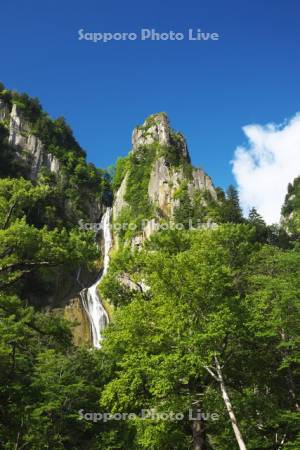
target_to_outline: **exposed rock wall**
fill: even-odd
[[[7,107],[4,104],[0,105],[0,116],[4,116],[6,120],[9,120],[9,143],[15,147],[21,149],[20,157],[24,158],[28,163],[30,169],[30,173],[29,175],[31,179],[35,179],[42,167],[45,167],[52,172],[57,174],[60,169],[60,164],[57,158],[47,151],[47,150],[39,138],[32,134],[29,123],[24,119],[16,104],[14,104],[8,117]]]
[[[174,209],[178,204],[178,200],[174,199],[174,194],[179,187],[180,183],[183,179],[183,175],[182,170],[177,171],[173,171],[168,165],[165,159],[161,157],[155,161],[151,174],[148,189],[148,194],[151,201],[157,206],[165,216],[170,217],[173,215]]]
[[[77,297],[70,300],[69,304],[64,308],[64,317],[68,320],[77,323],[73,330],[73,339],[75,345],[91,345],[91,329],[89,320],[79,297]]]
[[[132,143],[133,151],[137,151],[140,146],[152,144],[153,142],[158,141],[162,145],[170,145],[171,138],[170,135],[170,129],[168,117],[165,113],[159,113],[149,117],[143,125],[134,129],[132,135]]]
[[[211,179],[202,169],[198,168],[194,168],[192,174],[192,180],[189,184],[189,189],[191,194],[198,190],[205,190],[209,191],[211,195],[214,200],[217,200],[217,194],[215,188]]]
[[[179,133],[175,133],[170,127],[169,120],[165,113],[159,113],[151,116],[140,126],[136,127],[133,131],[132,136],[132,152],[138,154],[140,148],[156,143],[163,149],[168,149],[167,154],[172,160],[172,156],[178,159],[181,163],[173,165],[166,155],[162,156],[158,154],[154,161],[151,172],[148,188],[148,195],[152,204],[156,206],[158,212],[158,216],[171,219],[173,218],[175,208],[179,206],[180,201],[175,194],[178,190],[183,182],[186,182],[191,199],[197,191],[208,191],[213,199],[217,200],[217,195],[211,179],[201,168],[193,168],[190,163],[190,157],[186,141],[183,135]],[[125,200],[126,188],[128,178],[127,173],[115,197],[113,208],[113,216],[115,220],[118,217],[121,211],[127,204]],[[145,227],[142,236],[136,236],[131,243],[135,247],[140,247],[143,243],[144,239],[149,237],[155,229],[155,226]],[[188,166],[188,176],[186,169]]]
[[[126,189],[127,184],[128,174],[126,174],[117,192],[116,192],[113,204],[113,216],[115,220],[119,215],[121,211],[127,204],[124,197],[125,197]]]
[[[166,158],[160,157],[155,160],[151,173],[148,191],[150,200],[157,205],[166,216],[170,217],[173,215],[174,209],[178,204],[178,200],[174,199],[174,194],[179,187],[181,182],[185,180],[186,178],[182,165],[176,168],[172,167]],[[162,146],[168,146],[174,149],[188,165],[190,162],[190,158],[186,141],[184,137],[179,133],[175,133],[171,130],[168,117],[165,113],[159,113],[148,118],[141,127],[135,128],[132,135],[132,141],[133,151],[137,152],[140,146],[147,145],[157,142]],[[193,168],[191,178],[188,182],[188,186],[191,196],[198,190],[208,190],[214,199],[218,198],[211,179],[201,168]],[[124,186],[122,186],[122,193],[124,197]]]
[[[148,191],[150,200],[156,204],[165,216],[172,217],[175,209],[179,204],[179,200],[173,197],[174,195],[186,177],[182,168],[175,170],[170,167],[164,158],[160,158],[155,161],[151,174]],[[188,181],[188,188],[191,198],[196,191],[208,190],[213,198],[216,200],[217,198],[216,192],[211,179],[203,170],[198,168],[199,169],[193,169],[192,174],[192,179]]]
[[[37,178],[42,168],[46,168],[58,177],[63,177],[62,172],[62,165],[58,159],[48,151],[47,147],[43,143],[32,131],[32,126],[15,103],[11,107],[4,101],[0,98],[0,121],[7,127],[9,134],[8,140],[10,145],[15,148],[15,152],[16,158],[20,158],[24,160],[28,169],[27,176],[33,180]],[[77,282],[75,277],[65,276],[58,273],[52,280],[53,291],[47,298],[43,298],[42,303],[40,298],[31,298],[32,303],[41,306],[47,305],[51,309],[62,308],[64,316],[69,320],[78,322],[73,332],[75,345],[79,345],[83,344],[90,345],[91,341],[91,333],[90,324],[86,313],[77,294],[82,288]],[[86,210],[91,222],[98,222],[103,214],[103,205],[101,201],[92,201],[86,198]],[[96,276],[88,273],[82,275],[84,285],[88,285],[93,282],[90,278]],[[72,214],[72,204],[67,200],[64,206],[67,212],[69,208]]]
[[[10,110],[7,104],[1,99],[0,100],[0,121],[9,121],[10,119]]]

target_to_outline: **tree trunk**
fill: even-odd
[[[216,369],[218,378],[220,385],[222,396],[228,412],[234,433],[240,450],[247,450],[246,446],[239,428],[237,422],[232,406],[231,402],[227,393],[222,373],[222,371],[218,360],[215,356]]]
[[[294,405],[297,412],[300,412],[300,406],[298,400],[297,402],[296,389],[292,371],[290,367],[287,367],[287,373],[286,378],[290,397]],[[286,337],[284,330],[281,330],[280,334],[283,342],[287,342]],[[285,359],[289,356],[289,351],[285,348],[282,352],[282,353]]]
[[[193,420],[192,427],[193,434],[194,450],[206,450],[206,445],[205,428],[205,424],[203,419],[195,419],[197,420]]]

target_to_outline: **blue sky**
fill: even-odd
[[[246,139],[241,126],[257,123],[280,122],[300,111],[300,4],[298,0],[185,0],[153,0],[145,2],[134,0],[86,1],[62,0],[41,1],[33,0],[19,0],[12,2],[5,0],[1,6],[0,48],[1,52],[0,80],[9,88],[27,92],[31,95],[39,97],[44,108],[53,116],[65,115],[79,142],[88,154],[88,159],[100,167],[105,167],[114,162],[118,156],[128,154],[132,128],[143,121],[146,116],[159,111],[167,111],[174,128],[183,132],[187,139],[193,163],[204,168],[217,185],[225,187],[234,181],[230,165],[236,146],[245,144]],[[78,40],[78,31],[82,28],[96,32],[138,32],[142,28],[154,28],[160,32],[176,31],[186,33],[189,28],[220,33],[220,40],[212,42],[170,41],[145,41],[94,43]]]

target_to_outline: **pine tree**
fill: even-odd
[[[226,193],[226,197],[222,215],[223,215],[223,220],[224,222],[235,223],[243,223],[244,221],[241,206],[240,208],[239,196],[237,190],[234,186],[230,185],[227,190]]]
[[[187,186],[184,186],[181,190],[179,195],[178,196],[180,203],[180,204],[176,209],[175,207],[174,216],[176,223],[184,226],[187,230],[190,226],[192,222],[194,216],[194,212]]]
[[[264,220],[260,214],[257,211],[255,207],[253,207],[250,211],[248,217],[248,223],[254,226],[256,231],[256,240],[259,242],[267,242],[268,236],[268,228]]]

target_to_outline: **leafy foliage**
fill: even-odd
[[[26,166],[21,159],[16,159],[16,151],[8,142],[8,131],[4,124],[0,123],[0,177],[8,176],[7,177],[25,176],[27,172]]]
[[[231,450],[237,446],[224,400],[224,388],[248,449],[295,450],[300,447],[298,386],[300,379],[299,364],[300,304],[300,263],[298,221],[299,179],[289,186],[283,212],[285,232],[280,226],[268,227],[253,207],[247,220],[243,218],[236,189],[231,186],[226,194],[218,188],[216,201],[207,191],[189,195],[188,183],[191,166],[188,161],[184,167],[186,178],[175,195],[180,203],[175,212],[176,221],[185,224],[185,230],[171,229],[154,233],[139,252],[122,245],[112,253],[109,269],[101,285],[101,293],[114,307],[101,351],[74,347],[72,340],[72,324],[63,319],[61,310],[45,309],[44,297],[53,298],[72,278],[79,268],[93,270],[99,253],[91,233],[79,231],[78,218],[90,218],[90,205],[110,200],[110,176],[86,163],[84,154],[63,118],[53,121],[43,112],[38,100],[9,91],[0,83],[0,97],[10,109],[14,103],[30,125],[30,132],[35,132],[60,163],[59,177],[44,170],[36,181],[26,179],[26,168],[15,155],[20,150],[11,148],[7,138],[7,122],[0,125],[0,439],[4,450],[30,449],[77,450],[158,450],[214,449]],[[182,141],[180,134],[172,134],[173,148],[160,147],[157,143],[143,147],[117,162],[112,185],[116,191],[127,173],[126,206],[118,217],[119,224],[134,223],[138,228],[119,232],[123,240],[130,239],[141,227],[141,222],[155,214],[148,198],[148,182],[155,157],[164,156],[172,170],[185,164],[179,151]],[[136,418],[107,422],[93,422],[79,417],[79,411],[98,413],[136,413]],[[212,221],[219,225],[213,230],[188,230],[190,217],[193,223]],[[197,412],[218,414],[218,420],[190,419]],[[154,414],[169,414],[183,413],[182,419],[162,420]],[[140,415],[142,409],[152,410],[154,419],[142,419]],[[147,133],[154,121],[152,116],[142,132]]]
[[[127,177],[125,200],[128,206],[123,208],[117,220],[117,226],[120,230],[119,237],[123,240],[129,239],[142,230],[142,221],[150,218],[153,213],[153,206],[150,202],[148,194],[148,186],[153,162],[159,147],[156,143],[142,147],[139,147],[138,151],[130,153],[128,159],[122,160],[119,164],[119,168],[116,173],[123,172],[123,177],[126,169]]]
[[[112,187],[114,192],[116,192],[120,186],[124,178],[129,167],[129,163],[130,159],[127,155],[127,157],[119,158],[117,160],[115,167],[114,175],[112,181]]]
[[[298,238],[300,234],[300,176],[293,181],[293,183],[288,185],[288,190],[282,210],[283,222],[288,232]]]
[[[79,419],[79,410],[90,411],[98,411],[98,400],[105,377],[105,367],[95,352],[73,348],[70,327],[61,317],[50,314],[40,313],[27,306],[14,296],[7,296],[0,294],[1,333],[0,352],[1,405],[0,426],[0,436],[2,447],[8,450],[25,447],[40,450],[47,448],[58,450],[67,449],[102,448],[99,442],[100,433],[104,431],[103,423],[94,423]]]
[[[230,450],[236,445],[217,385],[205,367],[213,367],[213,359],[216,355],[221,361],[224,378],[234,405],[241,429],[249,448],[273,448],[279,438],[290,444],[297,441],[297,406],[288,381],[290,373],[293,386],[299,378],[298,366],[299,306],[299,254],[293,250],[285,251],[268,246],[260,247],[255,241],[255,229],[244,225],[226,225],[214,230],[206,231],[159,233],[144,251],[133,254],[126,252],[118,255],[112,264],[112,273],[104,288],[105,294],[116,300],[118,283],[123,293],[118,300],[124,304],[114,315],[114,319],[106,334],[104,353],[109,360],[116,361],[114,376],[104,388],[100,403],[111,411],[139,411],[145,407],[161,413],[183,412],[185,419],[180,421],[138,420],[134,423],[135,433],[133,448],[193,448],[193,423],[187,419],[189,410],[196,404],[200,410],[219,413],[219,421],[206,421],[204,437],[206,447]],[[127,277],[136,282],[142,280],[152,288],[144,293],[138,290],[126,289],[119,278],[122,271],[126,270]],[[288,279],[288,272],[293,272],[294,281]]]

